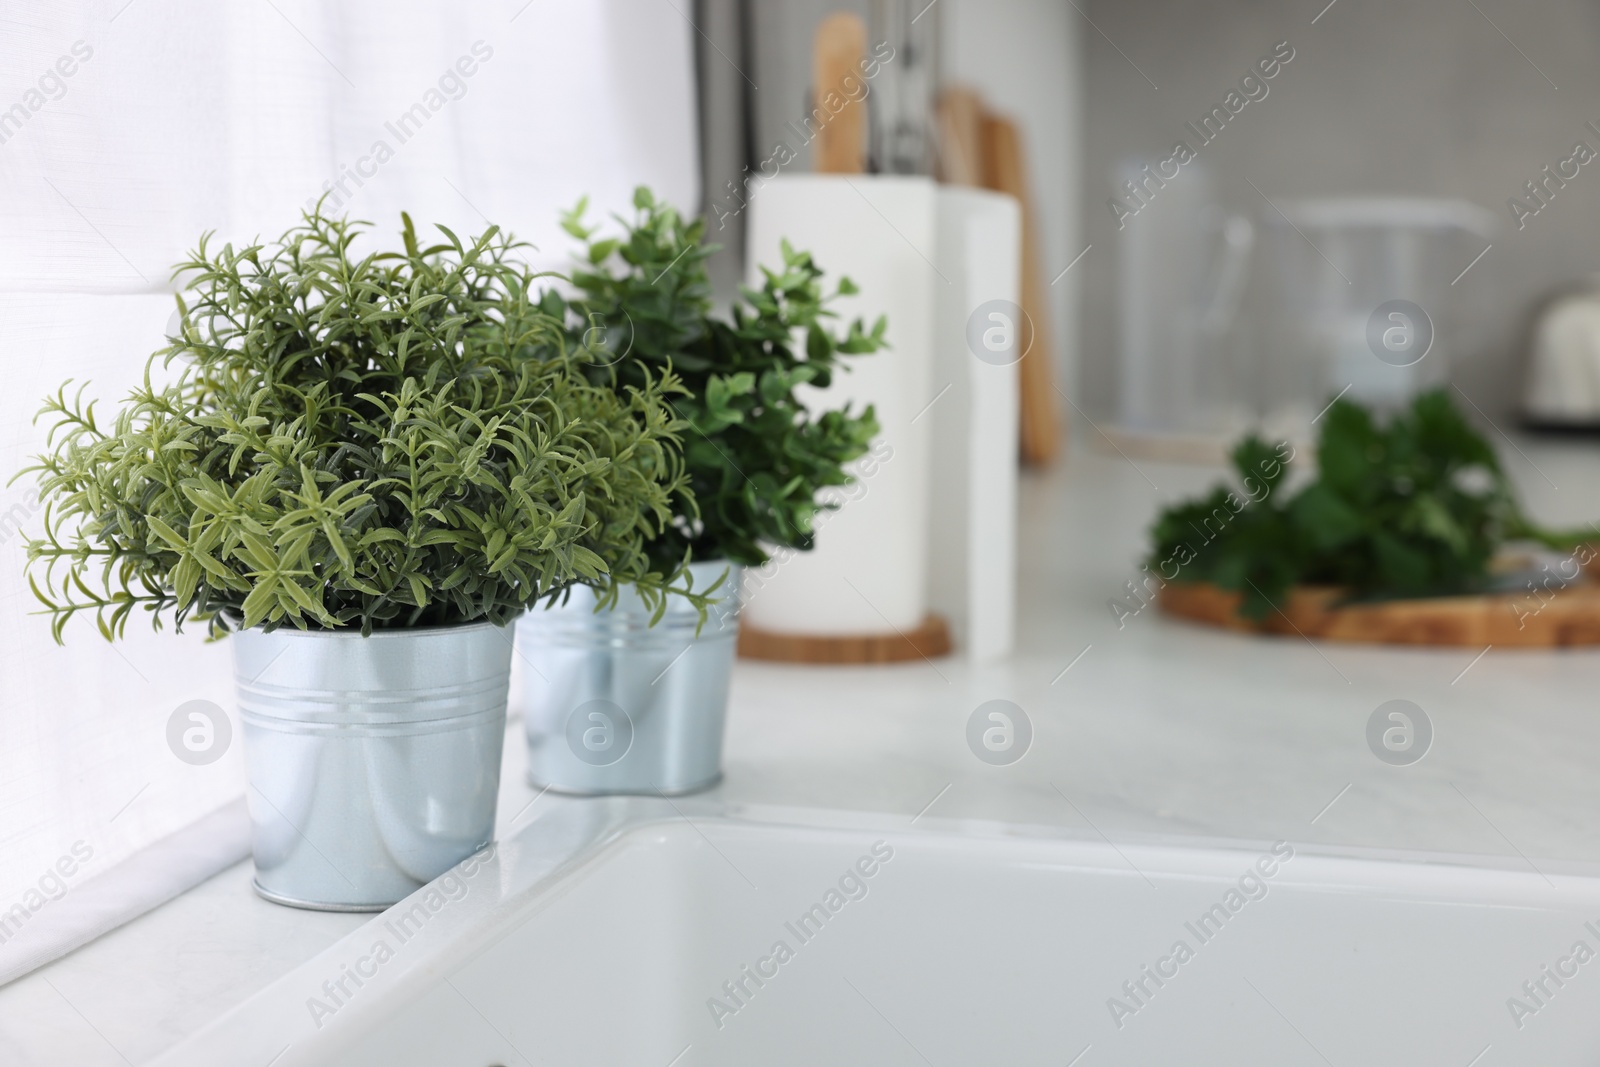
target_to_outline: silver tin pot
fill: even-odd
[[[507,703],[512,636],[504,627],[482,623],[452,627],[401,629],[373,633],[251,629],[232,635],[249,789],[257,892],[270,901],[319,910],[376,911],[399,901],[487,844],[493,836]]]
[[[720,780],[724,724],[738,629],[740,567],[711,560],[690,565],[693,590],[704,591],[729,572],[697,637],[698,614],[682,597],[669,597],[667,614],[652,628],[650,613],[635,591],[626,588],[614,608],[595,613],[596,593],[584,587],[574,588],[566,604],[533,608],[518,620],[517,642],[526,667],[521,694],[529,743],[529,780],[536,787],[583,795],[626,794],[677,795],[709,788]]]

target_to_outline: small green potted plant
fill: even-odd
[[[65,388],[44,409],[55,423],[35,467],[46,508],[42,535],[28,544],[30,579],[60,638],[74,614],[92,613],[107,640],[121,635],[134,611],[232,636],[249,784],[258,892],[279,902],[324,909],[377,910],[397,901],[486,844],[492,835],[507,703],[513,619],[529,604],[578,584],[660,605],[675,568],[657,569],[647,548],[678,509],[685,486],[670,370],[632,377],[624,387],[591,381],[561,322],[529,298],[536,278],[517,258],[518,245],[492,228],[469,243],[442,228],[443,241],[423,248],[404,215],[403,250],[354,256],[365,225],[311,214],[274,244],[216,248],[207,238],[177,271],[186,281],[179,334],[151,358],[144,381],[107,423]]]
[[[763,269],[763,286],[744,290],[727,315],[713,314],[703,220],[687,220],[641,187],[634,196],[635,215],[616,236],[602,236],[583,222],[584,203],[564,218],[563,225],[585,247],[568,296],[549,289],[540,302],[591,355],[591,379],[637,388],[670,372],[681,377],[685,392],[669,400],[686,425],[683,447],[688,493],[679,495],[673,519],[646,547],[654,571],[666,574],[687,560],[692,589],[718,598],[705,624],[678,598],[652,604],[627,592],[608,605],[582,590],[524,616],[518,625],[519,644],[532,666],[521,694],[530,750],[531,781],[572,793],[686,793],[709,787],[720,778],[723,729],[737,634],[741,568],[766,563],[770,547],[810,549],[820,489],[851,484],[845,464],[865,453],[878,430],[873,411],[821,410],[801,400],[804,387],[826,387],[844,357],[870,353],[884,345],[885,322],[831,329],[830,301],[856,291],[847,278],[825,295],[821,271],[808,254],[785,247],[781,270]]]

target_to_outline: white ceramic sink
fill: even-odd
[[[735,814],[660,802],[607,801],[564,808],[360,929],[159,1061],[164,1066],[486,1067],[498,1064],[626,1065],[1112,1065],[1560,1065],[1600,1063],[1600,960],[1571,956],[1577,942],[1600,952],[1600,878],[1462,864],[1316,854],[1288,843],[1220,847],[1069,839],[1021,830],[783,812]],[[1542,968],[1574,972],[1557,984]],[[1533,1009],[1512,1016],[1510,997]]]

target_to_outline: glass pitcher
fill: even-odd
[[[1271,356],[1261,367],[1265,406],[1291,423],[1307,428],[1334,396],[1341,395],[1381,409],[1402,406],[1418,392],[1447,382],[1459,335],[1458,313],[1462,291],[1476,280],[1468,273],[1492,236],[1496,218],[1485,209],[1463,201],[1419,198],[1352,197],[1278,202],[1280,211],[1263,212],[1266,223],[1263,253],[1272,287],[1267,329]]]
[[[1115,432],[1119,440],[1145,453],[1207,458],[1256,421],[1255,399],[1249,390],[1249,344],[1236,328],[1255,240],[1255,228],[1245,215],[1227,213],[1214,203],[1209,175],[1195,163],[1159,188],[1145,187],[1148,198],[1119,234],[1119,325],[1118,402]]]

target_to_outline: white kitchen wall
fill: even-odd
[[[1282,5],[1250,0],[1081,1],[1101,32],[1085,33],[1086,110],[1083,214],[1085,239],[1096,246],[1084,263],[1083,401],[1092,413],[1112,411],[1116,385],[1116,223],[1107,206],[1119,160],[1154,163],[1262,57],[1287,40],[1296,56],[1271,83],[1270,95],[1241,113],[1201,154],[1225,207],[1271,218],[1264,199],[1370,194],[1464,198],[1493,211],[1501,224],[1492,249],[1458,284],[1468,316],[1453,377],[1478,405],[1498,418],[1518,407],[1528,315],[1550,289],[1600,268],[1593,235],[1600,215],[1600,174],[1588,165],[1521,229],[1506,200],[1526,196],[1524,184],[1568,157],[1579,139],[1600,150],[1600,138],[1585,123],[1600,123],[1600,69],[1593,60],[1600,43],[1600,6],[1587,0],[1412,0],[1406,3],[1360,0]],[[1455,269],[1468,267],[1469,249]]]

